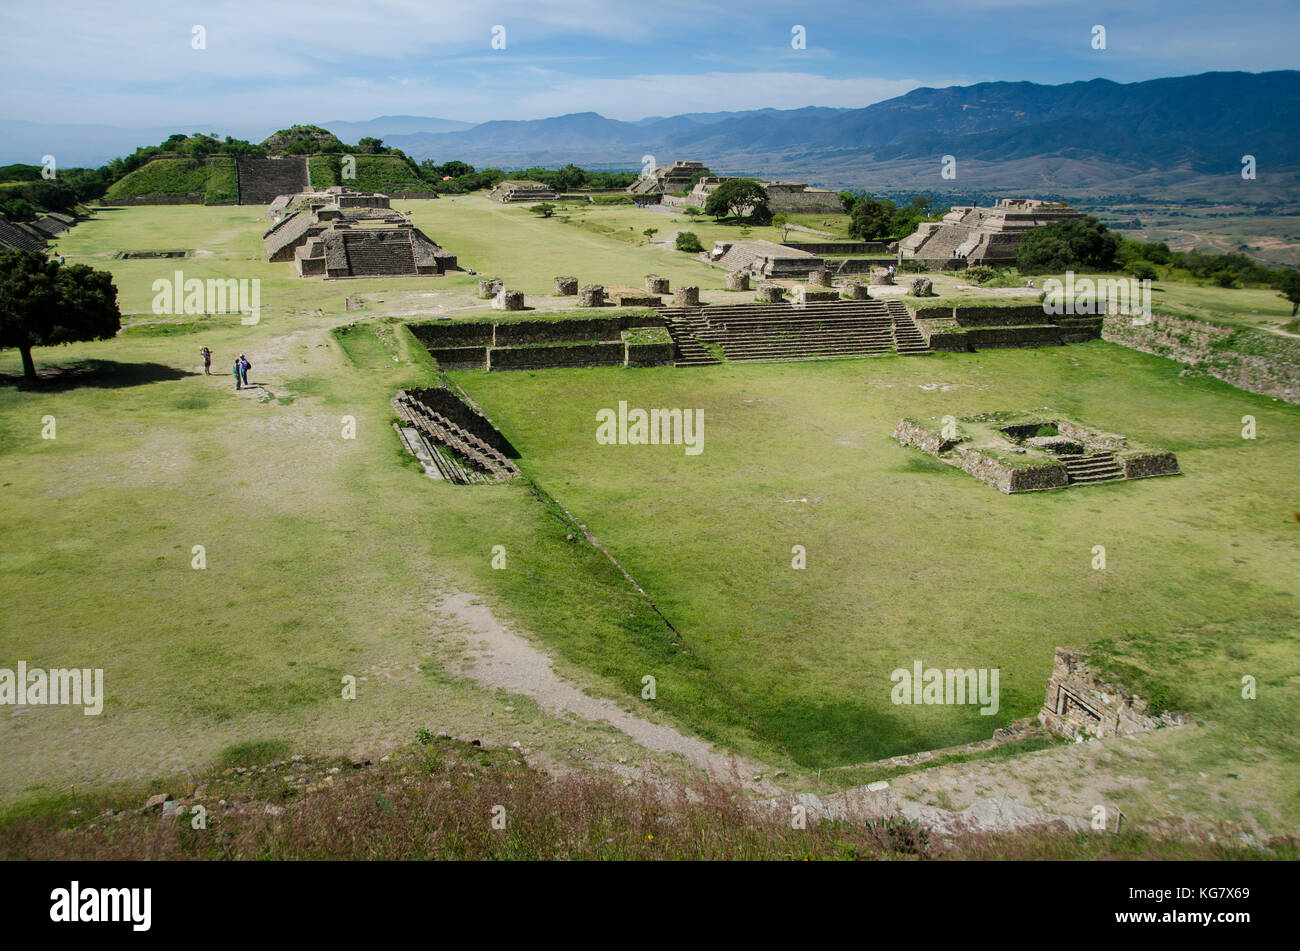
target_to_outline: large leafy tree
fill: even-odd
[[[1293,269],[1284,270],[1274,286],[1281,293],[1284,298],[1293,305],[1292,317],[1295,317],[1300,309],[1300,271]]]
[[[25,379],[35,381],[36,373],[32,347],[111,338],[120,328],[121,315],[117,303],[117,290],[109,273],[81,265],[60,266],[57,261],[32,251],[0,250],[0,349],[15,348],[20,351]]]
[[[768,205],[769,197],[767,192],[756,179],[739,178],[726,180],[720,184],[709,194],[705,208],[705,213],[719,220],[729,216],[739,216],[748,209],[750,216],[764,220],[771,217]]]
[[[892,237],[896,209],[891,201],[863,197],[854,202],[851,213],[849,229],[849,235],[863,241],[874,241]]]
[[[1120,237],[1109,231],[1097,218],[1089,216],[1069,220],[1031,230],[1022,241],[1017,252],[1017,268],[1024,273],[1049,273],[1075,268],[1109,270],[1114,268],[1121,241]]]

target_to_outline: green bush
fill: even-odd
[[[680,251],[691,252],[701,252],[705,250],[698,237],[695,233],[687,231],[678,233],[675,242],[675,248]]]
[[[981,285],[987,284],[999,275],[997,270],[989,266],[983,265],[978,265],[969,268],[965,271],[964,276],[969,281]]]

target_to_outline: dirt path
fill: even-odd
[[[549,712],[609,723],[648,750],[679,755],[717,781],[738,781],[747,789],[770,795],[780,792],[779,788],[755,777],[765,771],[755,763],[716,751],[699,739],[686,736],[669,726],[655,723],[623,710],[613,700],[591,697],[553,671],[551,659],[526,638],[506,628],[488,608],[469,594],[457,593],[429,606],[439,619],[438,628],[466,638],[469,647],[461,673],[486,686],[529,697]]]

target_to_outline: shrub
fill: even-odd
[[[695,233],[687,231],[678,233],[675,242],[675,248],[680,251],[693,252],[701,252],[705,250]]]
[[[996,278],[998,272],[994,268],[984,265],[979,265],[969,268],[965,272],[965,277],[971,282],[982,285],[986,284]]]
[[[1144,261],[1140,261],[1132,264],[1128,267],[1128,273],[1138,280],[1157,280],[1158,273],[1153,265]]]

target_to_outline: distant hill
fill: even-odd
[[[1258,191],[1295,188],[1300,172],[1300,71],[1210,73],[1124,84],[1102,79],[1053,86],[1026,82],[994,82],[940,89],[924,88],[860,109],[805,108],[620,122],[589,112],[539,120],[487,122],[462,132],[402,134],[385,140],[416,158],[461,159],[480,166],[513,167],[574,163],[600,167],[637,168],[644,153],[662,161],[698,159],[716,170],[790,176],[834,187],[992,188],[1061,191],[1160,191],[1163,186],[1213,191],[1213,182],[1240,172],[1242,155],[1254,154],[1261,169]],[[946,153],[958,159],[958,178],[952,182],[939,178],[939,160]]]
[[[1102,79],[1054,85],[1010,81],[918,90],[859,109],[813,107],[688,114],[624,122],[589,111],[533,120],[498,120],[476,124],[414,116],[385,116],[363,122],[327,122],[322,127],[346,143],[373,136],[417,160],[463,160],[481,168],[557,167],[570,163],[594,169],[637,170],[646,154],[661,163],[698,159],[717,172],[791,178],[826,187],[911,191],[1196,197],[1262,201],[1300,199],[1300,71],[1220,72],[1124,84]],[[96,164],[81,157],[119,146],[102,158],[129,154],[140,141],[159,140],[161,130],[116,130],[101,126],[50,126],[0,121],[0,162],[38,162],[44,153],[58,154],[61,165]],[[1255,155],[1259,178],[1245,183],[1240,175],[1242,155]],[[940,158],[955,156],[957,178],[940,178]]]

